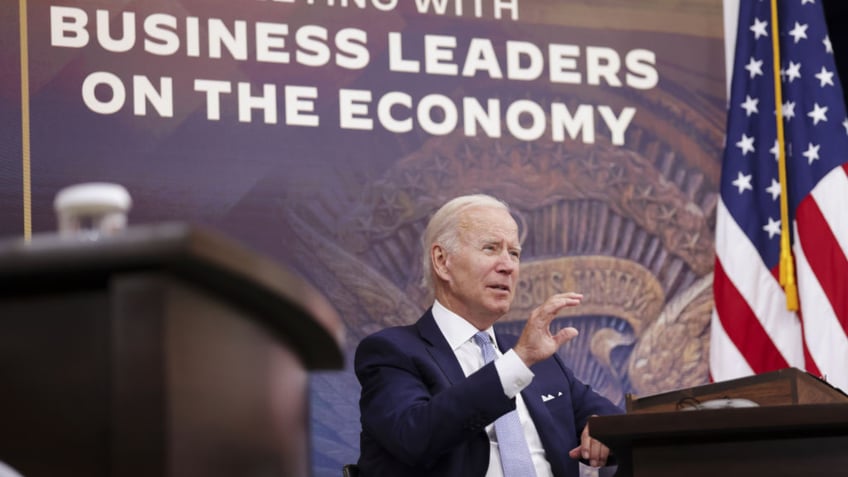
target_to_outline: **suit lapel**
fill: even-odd
[[[451,384],[455,384],[465,379],[465,375],[456,357],[454,352],[438,327],[432,314],[432,309],[428,309],[416,324],[421,337],[428,345],[427,350]]]

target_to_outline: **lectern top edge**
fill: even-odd
[[[77,287],[82,284],[107,280],[110,274],[154,270],[160,270],[203,287],[238,306],[251,310],[275,330],[289,337],[307,369],[339,369],[344,362],[341,347],[344,340],[344,329],[336,311],[322,294],[308,283],[269,259],[212,230],[185,223],[166,223],[131,227],[116,235],[96,240],[64,238],[54,234],[34,235],[32,240],[14,239],[0,242],[0,297]]]
[[[628,412],[652,412],[674,410],[684,401],[693,399],[697,402],[702,400],[738,398],[751,400],[761,406],[821,403],[848,403],[848,395],[842,390],[831,385],[823,380],[796,368],[785,368],[780,370],[682,389],[638,397],[631,394],[626,395],[626,407]]]

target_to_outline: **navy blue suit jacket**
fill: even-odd
[[[493,362],[467,377],[429,310],[414,325],[384,329],[362,340],[355,353],[355,372],[362,386],[360,402],[362,431],[359,465],[363,477],[414,477],[418,476],[461,477],[484,476],[488,467],[489,443],[484,427],[501,415],[515,408],[515,400],[506,398]],[[579,445],[580,434],[590,416],[622,413],[619,408],[578,380],[557,354],[530,367],[535,376],[531,384],[522,391],[522,396],[537,429],[555,477],[578,476],[578,462],[568,457],[568,451]],[[498,346],[504,352],[514,346],[517,338],[498,335]],[[542,396],[554,396],[543,402]]]

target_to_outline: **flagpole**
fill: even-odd
[[[31,178],[30,155],[30,120],[29,75],[27,0],[19,0],[19,17],[21,85],[21,108],[22,154],[22,185],[24,225],[24,238],[29,242],[32,234]]]
[[[777,0],[771,0],[772,45],[773,53],[773,71],[775,91],[775,111],[778,147],[778,160],[779,180],[781,188],[780,202],[781,216],[781,236],[779,282],[784,289],[786,297],[787,310],[798,311],[798,300],[797,287],[795,279],[794,260],[791,247],[790,234],[790,221],[788,211],[788,185],[786,171],[785,141],[783,123],[782,98],[780,63],[779,34],[777,6]]]

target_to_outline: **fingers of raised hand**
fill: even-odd
[[[566,327],[561,329],[553,336],[558,346],[564,344],[577,336],[579,333],[577,329],[573,327]]]
[[[579,305],[582,300],[583,295],[578,293],[570,292],[558,294],[552,296],[541,305],[541,311],[546,315],[553,316],[562,309],[566,307]]]
[[[554,295],[550,297],[541,305],[532,311],[530,321],[546,325],[550,323],[555,318],[559,311],[566,307],[579,305],[582,299],[582,295],[574,292],[568,292]]]

